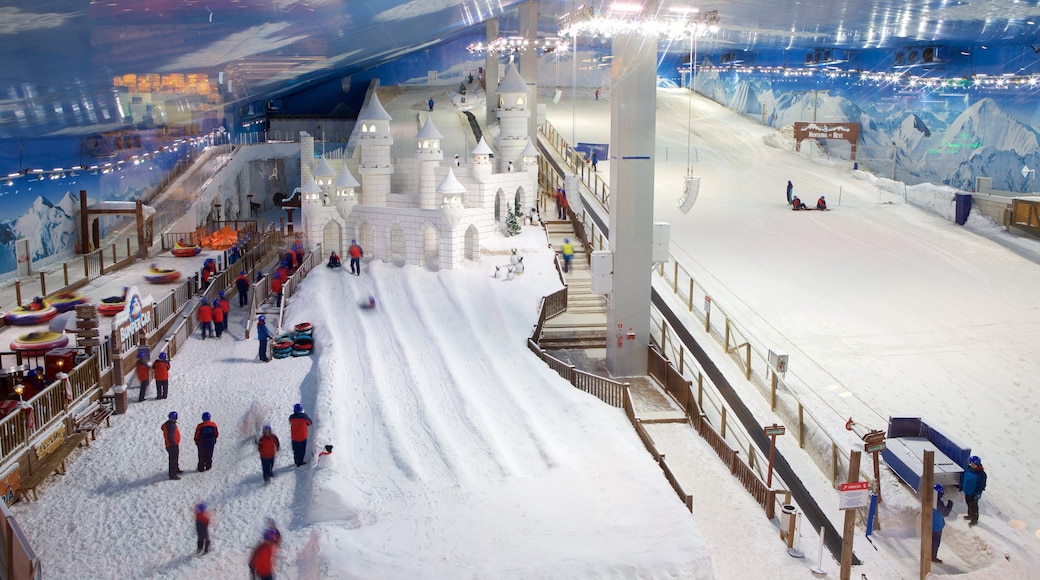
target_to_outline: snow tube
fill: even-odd
[[[202,248],[196,245],[182,245],[180,242],[176,243],[171,251],[171,254],[176,257],[192,257],[197,255],[201,252]]]
[[[293,346],[293,342],[289,340],[276,340],[272,345],[272,350],[276,352],[290,350]]]
[[[32,310],[26,307],[17,307],[8,312],[5,316],[5,322],[9,325],[32,325],[47,322],[54,318],[58,313],[58,309],[44,301],[44,308],[40,310]]]
[[[309,356],[312,351],[308,349],[309,350],[299,350],[294,348],[291,352],[291,356],[296,357],[305,356]]]
[[[293,342],[292,346],[294,349],[305,350],[311,350],[313,347],[313,339],[309,337],[299,337]]]
[[[19,336],[9,344],[11,349],[32,356],[39,356],[54,348],[60,348],[68,345],[69,339],[67,335],[60,333],[48,331],[37,331]]]
[[[290,358],[291,354],[289,350],[284,352],[276,352],[272,354],[273,358],[278,359]]]
[[[178,270],[172,269],[163,269],[152,267],[146,272],[145,277],[146,281],[157,284],[170,283],[177,281],[180,277],[182,273]]]
[[[308,322],[304,322],[294,326],[294,330],[298,336],[309,336],[312,334],[313,328],[312,324]]]
[[[49,301],[56,309],[59,312],[66,312],[75,308],[77,305],[86,303],[88,299],[87,297],[81,294],[69,292],[63,292],[51,297]]]
[[[105,316],[114,316],[123,310],[125,303],[123,296],[113,296],[111,297],[104,298],[97,308],[98,313]]]

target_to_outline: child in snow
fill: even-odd
[[[208,554],[210,547],[209,526],[211,519],[205,503],[198,503],[195,508],[194,516],[197,535],[197,554]]]

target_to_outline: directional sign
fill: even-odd
[[[784,435],[786,431],[784,425],[777,425],[773,425],[764,427],[764,434],[767,436],[777,436]]]

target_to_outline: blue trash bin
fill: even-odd
[[[964,225],[966,222],[972,206],[972,195],[969,193],[957,193],[955,196],[955,220],[958,225]]]

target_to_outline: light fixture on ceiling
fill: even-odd
[[[606,12],[595,13],[590,6],[583,6],[560,17],[560,36],[576,36],[611,37],[617,34],[637,32],[646,34],[651,33],[656,34],[659,38],[669,40],[684,40],[692,36],[697,37],[720,30],[721,22],[717,11],[701,13],[696,10],[679,11],[675,10],[643,16],[638,12],[619,10],[617,6],[628,6],[625,4],[614,3]]]
[[[537,50],[543,53],[566,52],[568,48],[568,41],[558,37],[545,37],[531,40],[518,36],[509,36],[507,37],[499,37],[487,43],[477,42],[467,45],[467,51],[471,53],[501,53],[524,52],[528,50]]]

